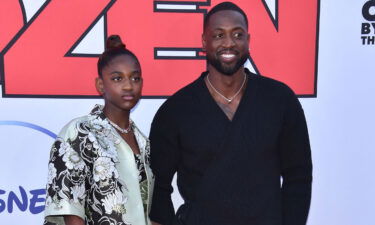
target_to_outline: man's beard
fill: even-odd
[[[208,54],[206,55],[207,63],[212,65],[217,71],[227,76],[231,76],[235,73],[242,67],[249,57],[249,53],[245,53],[233,66],[229,65],[225,65],[227,64],[221,62],[218,58],[212,57],[209,55]]]

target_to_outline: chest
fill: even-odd
[[[133,133],[129,133],[127,134],[121,134],[121,136],[125,141],[133,152],[134,154],[138,155],[140,154],[140,150],[136,139]]]
[[[249,154],[267,154],[276,150],[278,143],[278,139],[283,126],[284,109],[278,105],[262,104],[250,104],[243,107],[238,107],[235,113],[232,121],[228,119],[226,115],[218,105],[215,109],[211,109],[204,112],[199,108],[189,111],[184,117],[185,119],[178,130],[180,147],[185,158],[200,159],[203,161],[212,159],[221,149],[226,140],[230,141],[229,148],[224,151],[230,151],[234,149],[240,149],[245,151]]]

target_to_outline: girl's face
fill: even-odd
[[[121,109],[120,110],[130,111],[137,103],[141,96],[143,81],[141,75],[141,70],[140,66],[137,62],[132,56],[126,55],[119,55],[111,60],[107,66],[102,69],[102,78],[97,78],[96,83],[96,87],[98,91],[103,97],[107,108],[112,108],[115,110]]]

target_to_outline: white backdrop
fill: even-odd
[[[321,0],[320,17],[317,97],[300,99],[306,114],[310,135],[314,168],[313,195],[308,225],[375,225],[374,213],[375,209],[375,131],[375,114],[374,93],[375,75],[374,70],[375,44],[363,45],[361,38],[361,23],[366,22],[362,16],[362,7],[366,0]],[[38,128],[32,128],[30,124],[34,124],[57,134],[63,125],[73,118],[88,113],[94,104],[103,102],[96,99],[77,99],[5,98],[0,98],[0,225],[25,224],[41,224],[43,215],[40,209],[43,205],[43,191],[47,177],[47,164],[49,148],[54,139]],[[131,115],[144,133],[148,134],[153,115],[164,100],[142,99]],[[25,1],[25,6],[30,16],[43,1]],[[9,124],[9,120],[30,123],[25,126],[21,124]],[[177,193],[174,200],[176,204],[181,204]],[[369,12],[375,15],[375,6]],[[21,197],[25,190],[25,200]],[[370,35],[375,35],[373,29]],[[11,200],[16,199],[16,203]]]

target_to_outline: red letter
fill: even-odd
[[[4,66],[5,76],[4,83],[5,93],[11,95],[23,94],[28,95],[92,95],[96,93],[93,83],[94,79],[97,75],[96,68],[96,64],[97,58],[89,57],[63,57],[67,52],[85,31],[98,17],[110,2],[110,0],[82,0],[78,1],[74,0],[57,0],[55,1],[50,1],[46,7],[4,56]]]
[[[5,93],[12,95],[22,94],[37,95],[97,95],[92,81],[97,75],[95,63],[98,59],[87,57],[63,57],[85,31],[103,14],[107,13],[108,34],[120,34],[126,44],[140,59],[145,80],[144,96],[166,96],[192,81],[205,69],[205,59],[200,54],[203,16],[210,2],[212,6],[222,1],[215,0],[179,1],[180,0],[168,1],[162,0],[144,1],[123,0],[119,1],[99,0],[95,1],[85,0],[79,1],[65,0],[63,1],[50,1],[47,7],[5,55]],[[292,87],[298,95],[315,96],[317,42],[318,0],[301,1],[297,0],[282,1],[276,0],[276,18],[271,18],[264,1],[254,0],[235,0],[237,4],[245,10],[249,18],[250,44],[251,57],[260,73],[282,81]]]
[[[0,39],[0,64],[2,64],[2,60],[1,55],[2,57],[3,53],[5,47],[15,35],[22,27],[24,24],[22,10],[18,1],[1,1],[0,4],[0,34],[1,32]],[[0,83],[2,83],[2,77],[0,74]],[[2,72],[0,67],[0,73]]]
[[[244,9],[249,18],[250,46],[250,54],[261,74],[281,81],[287,84],[299,95],[311,96],[316,95],[315,90],[315,83],[317,51],[317,44],[318,0],[307,0],[303,1],[297,0],[287,0],[289,1],[276,0],[278,20],[278,28],[275,27],[267,12],[264,4],[258,0],[236,0],[235,2]],[[212,5],[216,4],[219,1],[213,1]]]
[[[200,40],[202,29],[203,13],[192,9],[193,13],[177,12],[168,12],[166,13],[155,11],[156,7],[155,4],[161,1],[152,1],[143,2],[126,0],[128,1],[117,1],[114,5],[108,12],[108,33],[115,33],[120,34],[127,46],[140,58],[144,79],[144,83],[143,96],[162,96],[171,95],[180,88],[193,81],[205,69],[205,60],[195,60],[203,57],[196,56],[188,57],[184,59],[180,58],[171,60],[159,59],[154,59],[157,53],[156,49],[164,47],[175,49],[181,48],[192,49],[190,52],[197,54],[201,46],[201,40]],[[190,4],[194,5],[196,1],[191,1]]]

